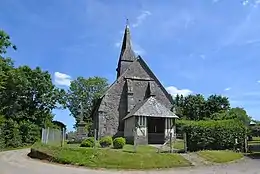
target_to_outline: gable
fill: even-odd
[[[134,83],[138,85],[138,81],[143,82],[147,81],[146,84],[150,83],[151,86],[150,87],[153,93],[159,101],[161,101],[167,108],[171,108],[173,103],[173,100],[171,96],[166,90],[154,74],[148,66],[140,56],[138,56],[136,60],[133,62],[131,64],[123,74],[117,79],[115,81],[104,94],[101,98],[102,98],[106,95],[114,88],[117,83],[121,81],[125,81],[125,79],[131,79],[137,82]]]
[[[137,104],[133,110],[131,110],[131,111],[124,119],[128,118],[132,116],[139,116],[156,117],[163,117],[174,118],[178,118],[178,116],[177,116],[162,104],[154,97],[149,97],[149,98]]]

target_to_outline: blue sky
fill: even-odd
[[[16,61],[16,65],[29,65],[33,67],[40,66],[52,74],[54,83],[60,87],[66,88],[70,81],[78,76],[88,77],[93,76],[100,76],[108,78],[110,83],[116,78],[116,69],[123,32],[127,17],[129,21],[134,49],[136,53],[141,55],[171,94],[181,93],[186,95],[190,93],[201,93],[207,96],[214,93],[229,96],[232,106],[243,106],[253,118],[260,119],[260,49],[260,0],[245,1],[235,0],[210,0],[190,1],[186,0],[170,1],[141,0],[126,1],[118,0],[111,1],[107,0],[46,0],[42,1],[28,0],[1,0],[0,15],[0,28],[5,30],[19,49],[15,52],[9,52],[10,56]],[[55,119],[62,121],[67,124],[71,131],[74,120],[66,110],[55,110]]]

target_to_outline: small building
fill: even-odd
[[[175,119],[178,118],[173,111],[173,100],[171,95],[166,90],[142,58],[141,56],[136,56],[133,50],[132,50],[129,25],[126,25],[122,46],[117,68],[117,77],[115,81],[108,89],[103,96],[100,97],[93,111],[92,115],[94,122],[94,127],[97,131],[97,137],[102,137],[107,135],[116,137],[119,136],[124,136],[129,141],[133,141],[135,136],[136,141],[140,144],[164,143],[169,137],[170,133],[175,134]]]

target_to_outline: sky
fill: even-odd
[[[243,107],[255,119],[260,119],[260,30],[260,0],[200,0],[196,1],[180,0],[173,1],[137,0],[128,1],[124,0],[46,0],[42,1],[28,0],[1,0],[0,13],[0,28],[7,32],[11,37],[12,42],[18,46],[18,51],[9,51],[9,55],[15,60],[16,65],[28,65],[33,68],[38,66],[51,73],[53,81],[57,87],[67,89],[71,81],[80,75],[86,78],[93,76],[106,77],[111,84],[116,79],[116,68],[125,25],[128,17],[131,32],[133,48],[137,55],[141,55],[171,95],[182,94],[186,95],[199,93],[208,96],[212,94],[219,94],[229,97],[232,107]],[[70,131],[73,127],[74,121],[68,110],[54,110],[55,119],[64,122]]]

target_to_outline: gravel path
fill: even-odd
[[[27,157],[29,149],[25,149],[23,150],[18,150],[2,152],[0,154],[0,173],[3,174],[46,174],[115,174],[119,173],[124,174],[246,174],[255,174],[260,173],[260,160],[256,159],[252,160],[247,158],[236,163],[229,164],[225,165],[209,166],[194,167],[174,169],[157,171],[131,171],[95,170],[88,169],[76,167],[65,166],[53,164],[45,163],[38,160],[34,160]]]

